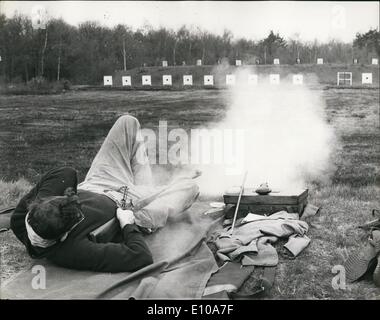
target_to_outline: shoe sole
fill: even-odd
[[[346,273],[346,278],[349,282],[353,282],[357,280],[363,276],[368,270],[372,262],[377,256],[376,251],[372,245],[367,244],[364,248],[360,249],[349,257],[344,264],[345,269]]]

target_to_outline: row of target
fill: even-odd
[[[292,77],[292,83],[296,85],[302,85],[304,81],[303,74],[293,74]],[[204,75],[203,80],[203,84],[206,86],[214,86],[214,75]],[[146,86],[152,86],[152,79],[151,75],[142,75],[141,80],[141,85]],[[362,73],[362,84],[372,84],[372,73]],[[247,83],[250,85],[254,85],[258,84],[258,74],[250,74],[247,78]],[[269,74],[269,84],[280,84],[280,74]],[[193,75],[183,75],[183,86],[193,86]],[[167,86],[172,86],[172,75],[162,75],[162,85]],[[225,81],[226,85],[232,85],[236,84],[236,76],[231,74],[232,75],[226,75]],[[122,86],[132,86],[132,76],[122,76]],[[113,86],[113,76],[104,76],[104,86]],[[344,72],[346,78],[350,77],[352,85],[352,72]],[[343,73],[338,71],[338,86],[339,84],[339,75]]]

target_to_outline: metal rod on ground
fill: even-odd
[[[237,215],[239,208],[242,194],[244,190],[244,187],[248,171],[246,171],[244,175],[243,180],[240,191],[236,207],[233,219],[232,228],[231,226],[230,234],[232,235],[234,228],[237,216]]]

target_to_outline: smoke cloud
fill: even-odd
[[[239,172],[232,174],[227,172],[226,167],[232,167],[226,164],[216,164],[197,166],[204,172],[198,180],[202,196],[222,195],[229,187],[240,185],[245,171],[249,171],[245,187],[256,187],[266,181],[272,189],[291,190],[307,187],[309,181],[322,181],[327,180],[332,169],[330,158],[336,141],[333,129],[327,123],[325,113],[325,102],[318,91],[310,89],[305,85],[295,85],[291,83],[291,79],[281,79],[280,84],[269,84],[269,76],[259,75],[258,84],[247,84],[248,74],[255,74],[254,70],[239,68],[239,72],[235,73],[236,83],[227,89],[226,97],[228,108],[225,119],[212,129],[223,130],[229,129],[236,130],[244,130],[244,140],[239,142],[245,150],[239,154],[241,167]],[[224,143],[225,152],[236,155],[236,145],[228,146]],[[219,73],[220,69],[214,71]]]

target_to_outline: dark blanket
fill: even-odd
[[[25,270],[1,285],[1,299],[127,299],[131,298],[142,299],[146,298],[153,299],[200,299],[211,274],[217,271],[217,266],[213,255],[205,242],[208,233],[220,227],[221,219],[215,219],[202,214],[211,207],[204,203],[197,202],[189,209],[168,219],[166,226],[145,238],[153,256],[155,263],[133,273],[102,273],[72,270],[58,267],[45,260],[35,260],[34,266],[39,265],[45,267],[46,281],[46,289],[34,289],[32,284],[36,282],[36,277],[41,277],[40,268]]]

